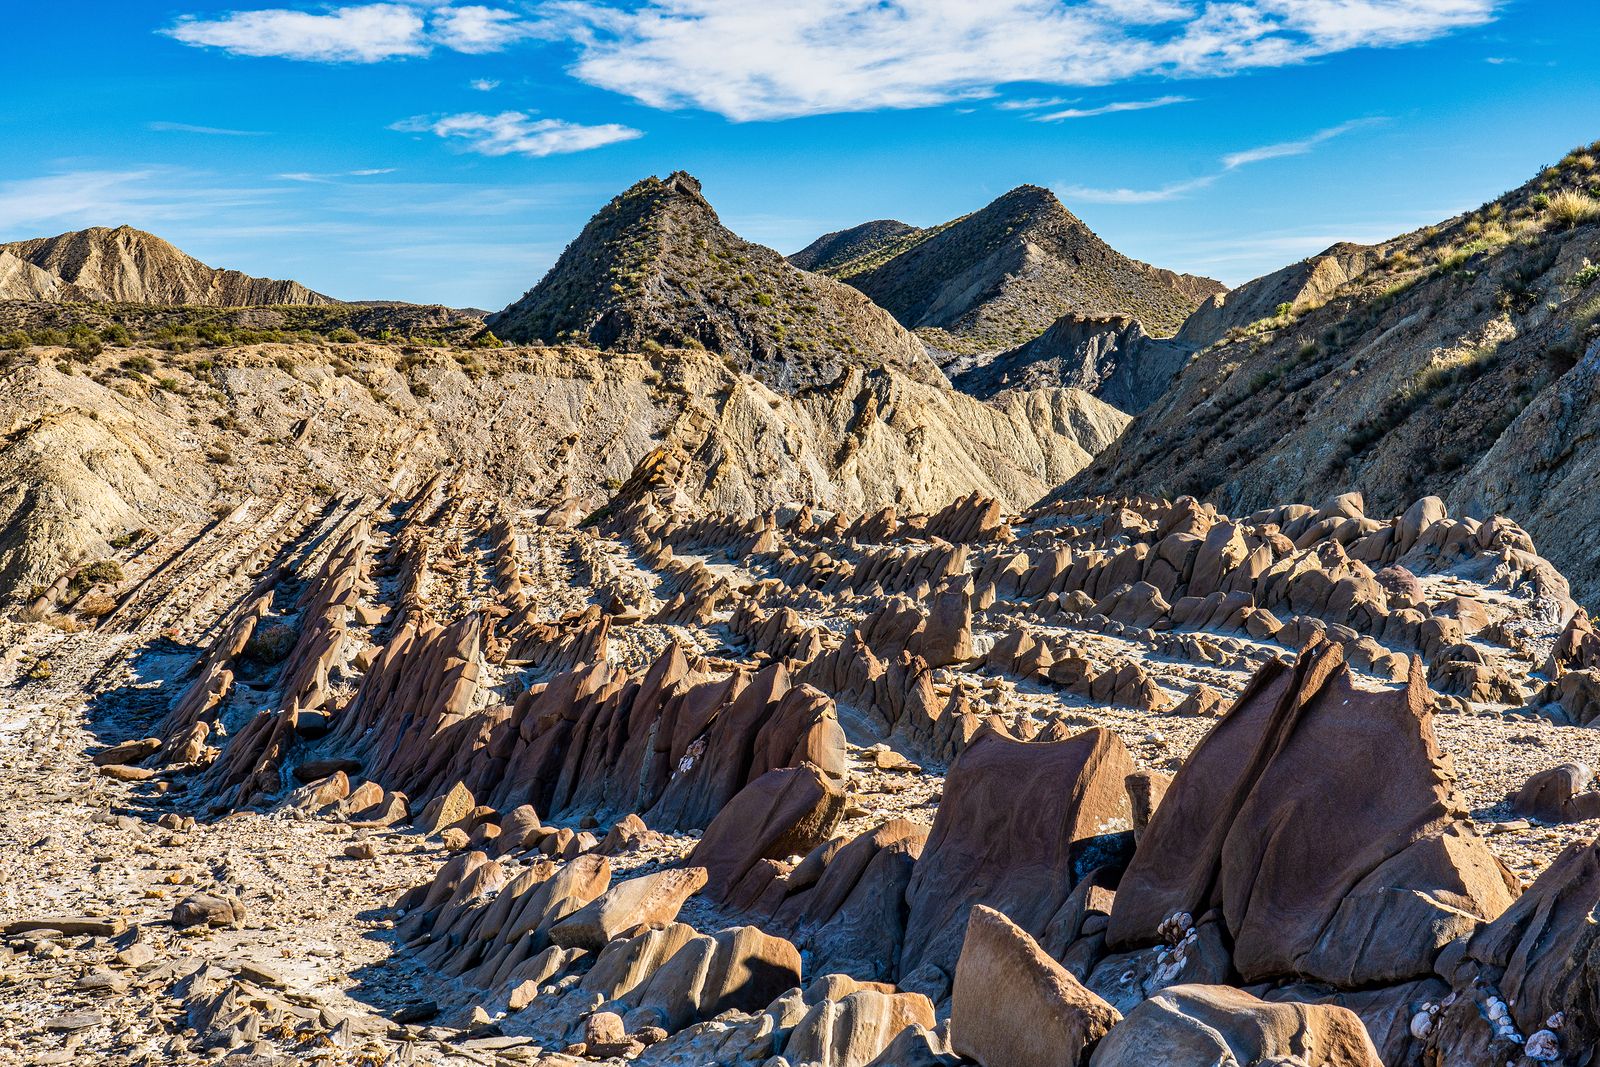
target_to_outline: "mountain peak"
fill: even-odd
[[[487,320],[499,336],[516,342],[584,342],[606,349],[639,351],[655,346],[704,348],[726,356],[775,387],[793,389],[835,380],[850,365],[877,363],[897,366],[927,380],[943,380],[916,338],[883,311],[844,284],[796,268],[771,249],[743,240],[722,224],[693,176],[678,170],[664,179],[650,176],[602,207],[543,279],[523,297]]]
[[[954,356],[1008,349],[1038,336],[1064,314],[1134,317],[1153,335],[1170,335],[1206,296],[1225,290],[1218,282],[1161,270],[1121,255],[1098,237],[1046,187],[1024,183],[977,211],[945,224],[899,237],[888,247],[833,267],[831,272],[849,281],[939,350]]]
[[[11,285],[0,286],[0,297],[19,299],[53,299],[178,305],[243,306],[278,304],[316,305],[336,302],[295,282],[252,277],[233,270],[214,269],[181,251],[165,239],[124,223],[114,228],[92,227],[57,235],[0,245],[0,253],[7,253],[57,282],[53,287],[43,285],[37,276],[11,272]]]

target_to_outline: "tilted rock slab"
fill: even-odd
[[[1357,688],[1338,644],[1323,643],[1304,650],[1293,669],[1274,661],[1257,673],[1234,706],[1191,754],[1153,816],[1117,892],[1107,939],[1114,949],[1155,944],[1169,918],[1220,910],[1233,944],[1232,962],[1247,982],[1286,975],[1311,978],[1342,987],[1398,982],[1428,974],[1442,946],[1502,913],[1516,897],[1516,883],[1470,826],[1431,727],[1431,701],[1417,660],[1405,686],[1380,692]]]
[[[978,735],[950,769],[933,826],[906,893],[909,914],[899,972],[903,976],[930,962],[950,974],[956,965],[972,905],[985,904],[1003,912],[1030,935],[1040,936],[1079,880],[1120,845],[1119,835],[1131,835],[1132,821],[1124,779],[1136,769],[1124,743],[1112,732],[1096,727],[1066,741],[1039,743],[1018,741],[995,730]]]

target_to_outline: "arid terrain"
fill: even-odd
[[[1479,211],[1377,247],[1342,246],[1234,290],[1123,258],[1035,186],[937,228],[880,221],[828,235],[789,259],[727,231],[689,174],[643,180],[606,205],[540,283],[501,312],[329,300],[301,286],[211,270],[148,234],[111,228],[0,247],[0,1050],[0,1063],[872,1067],[1214,1067],[1584,1067],[1600,1051],[1599,638],[1589,619],[1595,586],[1592,414],[1600,201],[1583,191],[1595,157],[1583,150]]]

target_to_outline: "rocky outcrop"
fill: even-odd
[[[1504,913],[1472,934],[1450,975],[1454,993],[1435,1007],[1431,1016],[1418,1021],[1430,1055],[1445,1063],[1496,1065],[1522,1055],[1535,1062],[1581,1062],[1600,1042],[1600,945],[1592,910],[1600,890],[1600,849],[1591,841],[1571,844]]]
[[[1427,690],[1417,663],[1404,686],[1383,692],[1357,686],[1337,645],[1321,644],[1306,649],[1292,669],[1276,663],[1265,667],[1179,771],[1147,828],[1118,890],[1107,939],[1114,948],[1154,943],[1176,915],[1188,927],[1200,916],[1217,916],[1226,928],[1233,967],[1249,981],[1298,974],[1345,988],[1399,982],[1430,973],[1443,946],[1497,916],[1516,898],[1516,883],[1469,826],[1434,736]],[[1379,780],[1361,770],[1380,762],[1391,770]]]

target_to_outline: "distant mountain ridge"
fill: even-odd
[[[945,379],[914,335],[856,290],[823,275],[804,272],[773,250],[744,240],[723,225],[692,176],[677,171],[664,179],[650,177],[634,185],[597,212],[542,280],[517,301],[485,320],[498,337],[515,342],[585,342],[607,350],[647,351],[652,347],[700,347],[718,353],[778,389],[791,391],[837,380],[848,368],[887,364],[925,382],[944,384]]]
[[[253,277],[234,270],[211,268],[161,238],[129,226],[113,228],[98,227],[0,245],[0,299],[121,302],[146,304],[231,306],[332,304],[337,302],[296,282]]]
[[[898,249],[903,243],[925,232],[919,228],[896,220],[876,220],[824,235],[803,249],[787,257],[790,263],[801,269],[814,272],[833,273],[862,258],[884,248]]]
[[[887,236],[872,223],[824,237],[798,255],[831,265],[820,268],[860,289],[945,356],[1009,349],[1041,335],[1063,314],[1135,318],[1154,336],[1171,336],[1198,305],[1227,289],[1215,280],[1160,269],[1122,255],[1101,240],[1046,188],[1024,184],[979,211],[927,230],[908,229]],[[858,246],[864,249],[841,261],[833,249]]]

